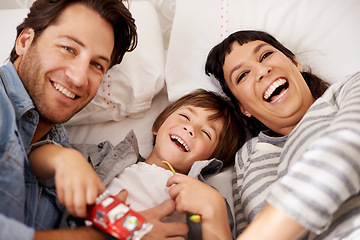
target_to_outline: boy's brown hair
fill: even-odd
[[[186,95],[185,95],[165,108],[158,116],[154,122],[152,129],[153,132],[157,132],[166,119],[173,113],[181,107],[186,106],[193,106],[215,111],[216,113],[210,116],[210,120],[224,119],[224,124],[220,134],[218,143],[211,157],[211,158],[215,158],[223,162],[222,171],[233,165],[235,155],[240,146],[245,142],[245,133],[241,123],[235,111],[230,102],[220,95],[214,92],[202,89],[198,89]],[[154,145],[156,137],[154,134]]]

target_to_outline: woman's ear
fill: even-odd
[[[300,72],[302,72],[303,71],[303,67],[302,66],[295,57],[294,59],[295,65],[296,65]]]
[[[246,110],[245,110],[244,106],[243,108],[240,104],[238,104],[241,112],[243,114],[247,117],[251,117],[252,115]]]
[[[17,55],[21,56],[25,54],[31,45],[33,41],[35,33],[33,28],[25,28],[19,35],[16,40],[15,47],[15,48]]]

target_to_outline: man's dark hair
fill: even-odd
[[[114,34],[114,47],[111,55],[111,59],[109,68],[121,62],[125,53],[134,50],[137,45],[137,35],[135,21],[129,11],[121,0],[36,0],[31,7],[30,11],[25,19],[17,28],[17,38],[25,28],[33,28],[35,33],[34,42],[38,38],[45,29],[55,23],[60,15],[69,5],[77,3],[84,4],[92,9],[113,26]],[[10,61],[14,63],[18,56],[15,50],[15,44],[10,55]]]

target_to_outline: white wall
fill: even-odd
[[[35,0],[0,0],[0,9],[6,9],[23,8],[29,8],[34,1]]]

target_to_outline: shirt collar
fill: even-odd
[[[16,114],[17,119],[18,119],[29,110],[35,108],[33,103],[20,78],[14,66],[11,62],[8,62],[7,64],[1,67],[2,68],[6,70],[2,72],[5,76],[2,79],[6,90],[8,94],[9,98],[12,102],[13,103]]]

